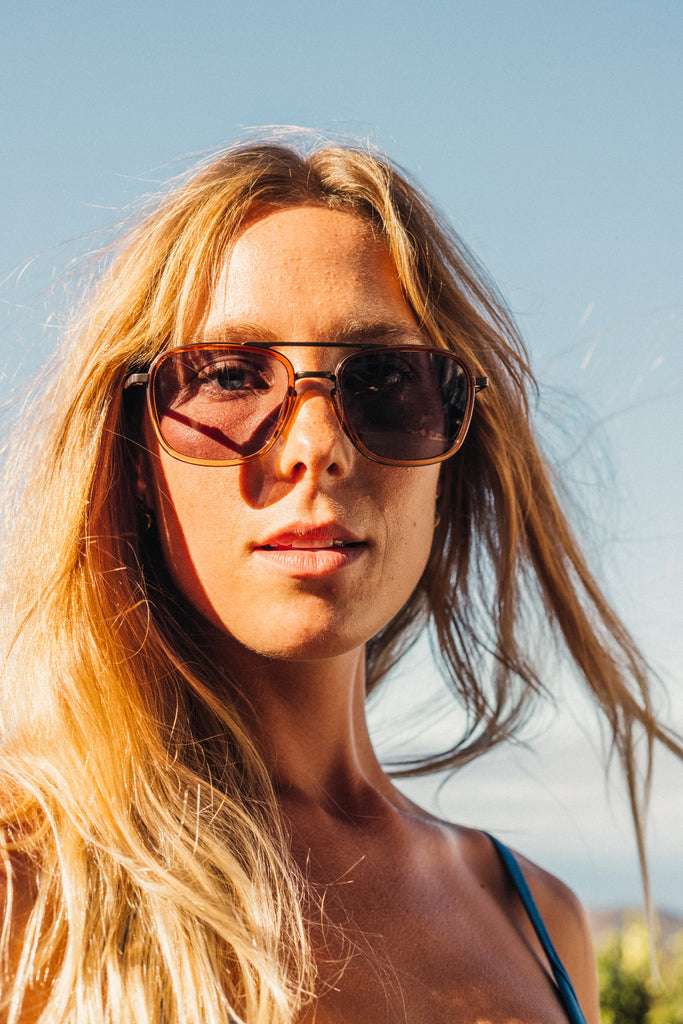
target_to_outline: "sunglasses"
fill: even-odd
[[[488,386],[488,377],[474,377],[465,360],[443,349],[416,345],[387,345],[359,349],[354,343],[278,343],[277,347],[355,349],[338,362],[333,372],[296,371],[285,355],[263,343],[237,344],[194,344],[171,349],[157,356],[146,373],[134,373],[125,378],[124,389],[145,384],[149,411],[158,441],[169,454],[188,463],[211,466],[231,466],[257,459],[269,450],[289,422],[298,404],[297,382],[314,378],[329,385],[329,397],[341,427],[356,449],[372,461],[393,466],[418,466],[441,462],[455,453],[464,440],[472,415],[475,393]]]

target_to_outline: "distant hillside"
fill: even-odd
[[[618,931],[635,918],[642,920],[643,916],[642,910],[638,909],[621,907],[607,910],[588,910],[588,919],[595,942],[599,943],[609,932]],[[676,934],[683,931],[683,917],[658,909],[657,916],[661,933],[661,941],[665,944]]]

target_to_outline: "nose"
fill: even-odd
[[[299,478],[307,474],[319,478],[327,474],[336,477],[342,477],[350,470],[355,451],[343,430],[333,397],[334,374],[297,374],[296,383],[296,395],[277,447],[280,474],[289,479]]]

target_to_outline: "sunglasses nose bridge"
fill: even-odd
[[[310,371],[304,371],[294,374],[294,384],[289,390],[291,400],[284,419],[281,425],[281,430],[287,431],[298,414],[303,402],[307,400],[307,395],[311,398],[318,396],[326,398],[334,413],[335,418],[342,431],[346,432],[337,397],[337,378],[335,372]]]
[[[305,394],[314,391],[321,391],[328,399],[338,415],[336,399],[337,389],[337,380],[335,372],[310,371],[304,371],[294,374],[293,394],[295,406],[299,406]]]
[[[336,389],[337,378],[336,377],[336,372],[328,371],[302,371],[294,374],[294,384],[295,390],[299,380],[318,379],[332,383],[332,392]]]

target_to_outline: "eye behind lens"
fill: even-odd
[[[470,384],[467,372],[457,359],[445,352],[416,347],[400,348],[396,347],[354,354],[345,361],[340,379],[340,402],[350,431],[373,457],[396,463],[413,463],[440,459],[448,454],[457,444],[469,406]]]
[[[271,351],[243,346],[191,346],[169,352],[156,366],[152,386],[152,409],[159,435],[167,450],[181,458],[208,464],[238,463],[255,456],[266,448],[277,431],[287,402],[290,379],[289,364]]]

